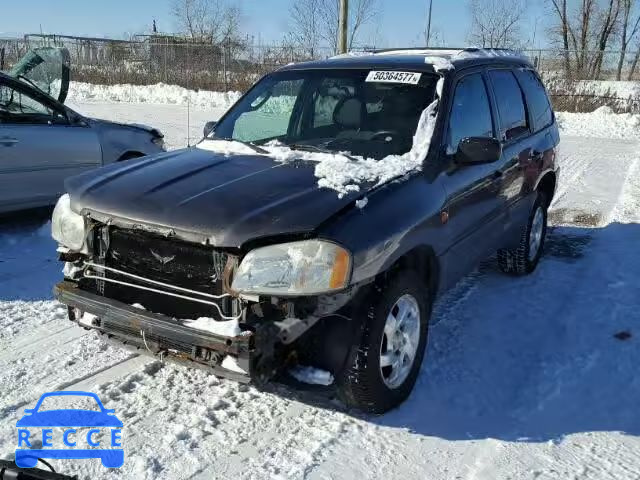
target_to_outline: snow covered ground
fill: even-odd
[[[61,276],[54,245],[41,218],[15,219],[0,223],[0,386],[0,458],[10,457],[15,447],[15,423],[43,392],[61,389],[95,391],[124,423],[125,464],[120,470],[108,471],[96,460],[54,462],[59,469],[88,478],[294,478],[549,479],[640,479],[640,375],[640,328],[640,253],[640,140],[631,127],[619,139],[610,134],[621,117],[578,117],[560,114],[563,131],[561,159],[562,176],[551,216],[555,226],[550,233],[545,256],[534,276],[513,278],[500,274],[491,259],[461,282],[435,306],[426,359],[413,395],[399,409],[378,418],[349,411],[326,395],[274,385],[262,390],[216,378],[206,372],[166,365],[126,352],[67,322],[65,309],[51,300],[51,287]],[[75,101],[79,112],[120,121],[145,122],[163,129],[171,147],[184,145],[188,133],[185,106]],[[205,121],[219,117],[225,106],[191,111],[190,136],[197,139]],[[632,335],[624,341],[613,336],[623,331]]]

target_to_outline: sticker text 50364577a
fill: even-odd
[[[419,83],[422,73],[394,71],[370,71],[366,79],[366,82],[395,83],[411,84],[415,85]]]

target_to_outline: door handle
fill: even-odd
[[[0,139],[0,145],[1,145],[9,147],[15,145],[17,142],[18,144],[18,139],[14,138],[7,137],[3,137],[1,138]]]
[[[495,171],[492,175],[492,178],[495,180],[501,179],[503,177],[503,173],[501,170],[497,170],[499,171]]]

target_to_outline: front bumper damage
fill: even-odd
[[[241,335],[230,337],[188,327],[179,320],[166,315],[151,312],[83,289],[75,281],[65,280],[55,286],[53,291],[55,299],[68,306],[70,319],[82,327],[95,330],[106,336],[111,340],[139,353],[153,356],[157,359],[206,369],[214,374],[243,383],[265,384],[289,364],[296,363],[309,338],[321,338],[325,333],[324,326],[318,331],[320,319],[337,319],[340,325],[350,324],[348,306],[344,309],[356,292],[350,291],[329,297],[316,298],[311,314],[295,315],[297,309],[301,314],[305,309],[290,302],[291,315],[285,315],[270,303],[254,303],[247,306]],[[331,335],[331,356],[336,365],[340,365],[345,357],[350,338],[341,330],[338,334]],[[231,356],[233,369],[225,368],[225,360]]]
[[[209,368],[214,373],[246,384],[258,375],[255,363],[255,333],[248,331],[236,337],[226,337],[184,326],[175,319],[136,308],[115,300],[80,289],[76,283],[68,281],[62,281],[55,286],[53,292],[56,299],[69,307],[70,319],[84,327],[94,329],[144,353],[160,358]],[[222,362],[227,355],[232,356],[243,373],[223,367]],[[81,322],[84,313],[89,313],[95,318],[91,324]]]
[[[352,317],[349,306],[361,287],[355,286],[334,294],[304,297],[247,296],[231,291],[232,276],[238,261],[238,254],[138,229],[131,230],[96,223],[92,224],[86,252],[76,253],[60,250],[60,260],[65,262],[65,279],[54,287],[54,297],[68,307],[70,319],[85,328],[99,331],[110,339],[142,354],[150,354],[157,358],[204,368],[215,374],[242,382],[265,383],[289,365],[306,359],[309,343],[319,344],[327,325],[333,319],[342,325]],[[216,325],[214,332],[186,326],[195,319],[205,319],[215,322],[236,321],[242,334],[224,337],[222,325]],[[334,351],[345,351],[349,336],[331,333],[329,341],[338,364],[342,355],[335,355]]]

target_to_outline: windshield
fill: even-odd
[[[225,115],[208,138],[221,138],[261,145],[275,140],[296,149],[311,149],[344,152],[367,158],[381,159],[389,155],[404,154],[412,148],[413,138],[422,112],[434,100],[437,75],[400,72],[396,75],[375,75],[369,70],[323,70],[276,72],[263,79]]]

